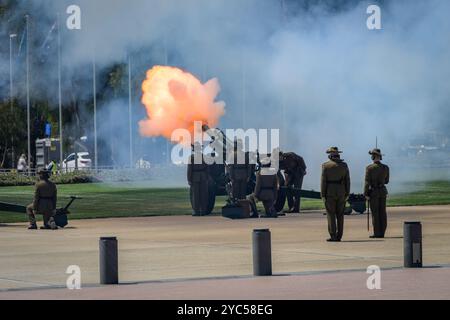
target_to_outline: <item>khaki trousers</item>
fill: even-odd
[[[344,211],[346,202],[344,197],[326,197],[325,201],[325,205],[327,213],[328,225],[328,230],[331,238],[339,240],[343,237],[344,221]]]
[[[372,215],[372,221],[374,233],[374,237],[384,237],[387,227],[387,223],[386,200],[386,196],[381,196],[379,197],[371,197],[369,202]]]
[[[54,223],[55,223],[54,218],[54,216],[52,212],[48,212],[42,213],[39,212],[38,214],[42,214],[43,216],[44,227],[45,226],[49,226]],[[33,211],[33,205],[31,204],[27,206],[27,213],[30,224],[31,225],[37,224],[36,223],[36,217]]]

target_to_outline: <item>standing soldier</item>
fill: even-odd
[[[249,163],[248,156],[249,155],[244,152],[242,144],[242,140],[239,139],[234,142],[234,151],[231,156],[232,163],[229,164],[227,170],[228,168],[229,176],[231,181],[232,193],[232,198],[235,200],[245,199],[247,194],[247,184],[250,179],[251,175],[251,167]]]
[[[258,217],[258,214],[256,206],[256,202],[262,201],[265,209],[266,217],[277,218],[278,215],[274,206],[277,197],[279,186],[279,182],[277,174],[277,170],[271,167],[271,161],[268,157],[261,160],[261,168],[256,174],[256,183],[255,188],[253,193],[247,197],[250,202],[253,213],[252,217]]]
[[[389,183],[389,167],[381,162],[382,158],[381,149],[376,148],[369,152],[374,162],[366,167],[365,179],[364,194],[369,203],[372,214],[372,219],[374,234],[369,238],[384,238],[385,233],[387,226],[386,201],[388,192],[385,185]]]
[[[207,214],[208,198],[208,189],[209,177],[208,166],[205,162],[203,156],[201,143],[196,142],[193,146],[193,152],[190,158],[187,168],[187,178],[190,189],[191,198],[193,209],[193,216],[199,216]]]
[[[295,153],[290,152],[288,153],[282,153],[283,165],[285,176],[285,186],[298,189],[301,189],[302,187],[304,175],[306,175],[306,165],[303,158]],[[287,197],[289,209],[286,213],[300,213],[300,203],[301,199],[300,194],[296,193],[288,193]]]
[[[33,203],[27,206],[27,213],[29,218],[30,226],[27,228],[31,230],[37,229],[36,218],[36,214],[43,214],[44,226],[40,229],[51,229],[53,230],[58,229],[54,220],[54,216],[56,213],[57,191],[56,185],[53,182],[49,181],[49,171],[42,169],[38,170],[39,177],[39,181],[35,184],[35,188],[34,199]]]
[[[327,150],[329,160],[322,165],[321,188],[321,196],[325,204],[328,222],[328,227],[330,238],[326,241],[340,241],[343,235],[344,219],[344,212],[346,201],[350,192],[350,176],[348,166],[344,161],[340,159],[340,152],[337,147],[332,147]]]

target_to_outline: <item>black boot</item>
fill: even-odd
[[[35,224],[30,224],[28,228],[28,230],[36,230],[37,229],[37,225],[34,223]]]

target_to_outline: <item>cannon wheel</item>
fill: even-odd
[[[281,212],[283,210],[286,200],[286,190],[281,188],[280,188],[278,192],[277,199],[274,206],[277,212]],[[277,175],[278,175],[279,182],[280,186],[284,186],[285,182],[285,180],[283,174],[279,171]]]
[[[207,215],[211,214],[211,213],[214,208],[215,204],[216,192],[216,188],[214,183],[212,183],[209,185],[208,194],[208,204],[206,213],[203,215]],[[194,211],[193,200],[193,195],[192,188],[188,188],[190,189],[190,201],[192,210]]]

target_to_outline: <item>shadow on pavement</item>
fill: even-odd
[[[341,240],[341,242],[350,243],[362,243],[377,242],[381,242],[384,240]]]

